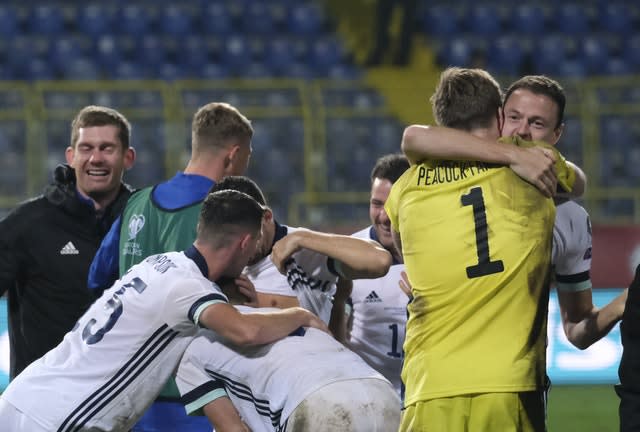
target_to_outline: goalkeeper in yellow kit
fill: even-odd
[[[558,153],[551,149],[525,148],[503,144],[505,161],[512,169],[479,162],[430,160],[412,161],[412,166],[394,185],[385,206],[401,247],[414,298],[409,309],[402,376],[406,391],[401,431],[545,431],[544,395],[546,322],[552,234],[555,212],[553,201],[513,172],[517,172],[550,196],[556,187],[556,178],[565,190],[573,186],[574,176]],[[482,70],[451,68],[444,72],[432,100],[438,124],[470,132],[477,137],[497,141],[502,117],[500,87],[489,74]],[[546,168],[538,177],[528,177],[515,166],[523,158],[549,168],[555,164],[555,174]],[[410,126],[405,132],[402,144],[421,140],[421,126]]]

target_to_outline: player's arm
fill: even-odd
[[[350,279],[338,278],[337,287],[333,302],[329,324],[329,328],[335,339],[344,344],[347,339],[347,326],[350,313],[347,313],[347,302],[352,293],[353,283]]]
[[[239,346],[258,345],[273,342],[286,336],[301,327],[314,327],[324,331],[328,331],[326,324],[315,315],[307,310],[298,307],[284,309],[280,311],[268,312],[258,312],[247,314],[241,314],[232,306],[226,303],[216,303],[206,306],[195,320],[199,323]]]
[[[591,288],[580,291],[558,291],[558,296],[563,326],[567,339],[575,346],[580,349],[585,349],[606,335],[621,318],[624,311],[628,290],[626,289],[608,304],[600,309],[593,304]]]
[[[392,262],[391,254],[376,242],[344,235],[325,233],[308,230],[299,230],[287,235],[274,244],[271,255],[272,261],[279,271],[284,274],[288,259],[299,250],[305,248],[327,256],[333,259],[335,264],[335,269],[340,276],[346,279],[377,278],[386,275]]]
[[[11,219],[11,215],[0,222],[0,298],[9,291],[11,287],[15,286],[19,272],[20,263],[19,262],[20,249],[13,246],[13,237],[12,232],[16,232]]]
[[[412,164],[417,164],[427,159],[468,160],[507,165],[519,176],[536,187],[546,196],[551,196],[555,194],[557,181],[554,169],[555,156],[552,151],[543,147],[521,147],[506,143],[480,138],[466,132],[449,128],[431,126],[413,125],[406,128],[403,135],[401,146],[403,152]]]
[[[220,397],[210,402],[203,406],[203,412],[214,427],[215,432],[250,432],[250,430],[246,424],[241,419],[239,414],[229,398],[225,397]]]

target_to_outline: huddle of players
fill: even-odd
[[[212,178],[213,189],[173,208],[158,204],[158,186],[135,193],[112,230],[119,248],[116,258],[121,278],[89,309],[63,343],[20,375],[0,399],[0,414],[5,415],[9,406],[45,430],[82,430],[85,426],[120,431],[131,427],[145,411],[166,380],[177,368],[177,384],[189,414],[202,410],[217,430],[337,430],[348,420],[349,430],[394,431],[400,422],[401,372],[404,346],[409,348],[403,378],[408,390],[401,430],[421,430],[429,425],[457,431],[450,419],[421,414],[420,403],[470,393],[492,393],[484,387],[438,391],[438,380],[445,381],[465,368],[442,368],[436,383],[421,379],[415,361],[430,355],[430,346],[416,329],[437,312],[424,307],[422,291],[431,276],[446,281],[451,263],[427,257],[443,269],[435,276],[417,268],[416,262],[426,262],[417,232],[430,227],[408,223],[414,234],[406,236],[399,195],[406,191],[416,170],[438,168],[441,159],[466,159],[507,165],[548,196],[555,192],[554,161],[559,181],[568,190],[574,185],[575,171],[559,165],[562,157],[541,150],[496,142],[498,135],[475,136],[451,129],[410,126],[404,133],[402,154],[381,157],[371,173],[370,226],[349,237],[293,228],[277,223],[257,185],[241,175],[247,165],[251,139],[226,155],[230,169]],[[540,220],[557,221],[553,233],[553,258],[561,303],[571,313],[563,314],[565,330],[573,343],[583,348],[603,336],[620,317],[624,297],[611,303],[612,314],[597,332],[584,332],[584,320],[604,311],[593,308],[590,290],[590,232],[586,212],[571,200],[559,203],[557,216],[540,193],[511,175],[511,182],[528,189],[522,200],[530,214],[535,210],[546,212]],[[495,116],[504,136],[519,136],[527,140],[549,138],[535,135],[546,126],[554,135],[546,143],[555,145],[561,135],[564,100],[559,105],[548,90],[562,91],[558,84],[544,77],[525,77],[510,88],[506,98],[504,124]],[[463,124],[449,121],[445,97],[487,100],[475,93],[474,80],[492,84],[492,78],[482,71],[453,69],[444,72],[433,102],[439,124],[472,132],[479,127],[474,117]],[[536,351],[527,368],[536,367],[532,382],[521,383],[509,373],[502,376],[515,392],[542,390],[544,370],[544,319],[539,305],[530,307],[531,325],[538,321]],[[73,400],[60,398],[50,409],[40,410],[29,396],[35,390],[54,395],[50,382],[42,376],[64,376],[75,391]],[[445,350],[484,330],[482,326],[460,325],[468,333],[455,342],[444,318],[433,319]],[[539,272],[536,301],[543,299],[548,286],[545,267],[552,253],[549,244],[529,266]],[[237,307],[241,314],[219,306],[228,302],[282,306],[302,306],[322,319],[318,322],[296,308],[277,311]],[[466,272],[469,279],[484,276],[489,265],[495,273],[503,272],[486,245],[487,257],[478,250],[477,265]],[[510,169],[478,164],[475,172],[461,164],[460,173],[471,178],[497,172],[509,180]],[[548,124],[525,110],[541,100],[555,106]],[[544,430],[544,409],[538,417],[516,430]],[[440,230],[442,238],[424,239],[435,250],[448,242],[449,230]],[[249,320],[258,318],[268,334],[246,333]],[[76,366],[88,363],[92,355],[102,359],[100,373]],[[548,223],[540,227],[536,246],[552,234]],[[326,334],[325,324],[352,349],[359,357]],[[408,344],[404,345],[407,305],[411,299],[409,318]],[[468,208],[482,213],[475,196],[469,196]],[[343,311],[346,300],[351,319],[345,324],[344,313],[332,314],[332,309]],[[238,209],[245,211],[254,204],[253,219],[239,216]],[[181,226],[180,236],[160,229],[167,226]],[[504,298],[500,282],[493,287],[495,298]],[[400,248],[410,260],[406,277]],[[511,97],[518,103],[511,112],[506,104]],[[170,249],[160,234],[173,236]],[[489,103],[476,109],[486,113],[494,107]],[[228,264],[224,269],[212,270],[217,261]],[[486,347],[478,353],[494,360]],[[195,145],[192,152],[192,162],[200,151]],[[525,125],[507,130],[509,123]],[[143,332],[132,338],[133,327]],[[459,379],[473,384],[473,376]],[[146,240],[131,247],[138,237]],[[460,87],[443,96],[447,88]],[[222,234],[212,235],[214,225]],[[184,249],[184,254],[165,252]],[[466,363],[470,357],[457,353]],[[199,215],[198,231],[193,220]]]

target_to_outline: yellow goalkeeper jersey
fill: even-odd
[[[411,283],[414,298],[410,305],[404,348],[405,356],[402,377],[406,387],[405,406],[422,400],[474,393],[527,391],[541,388],[545,375],[545,343],[551,249],[555,209],[553,202],[514,174],[510,169],[476,162],[448,161],[428,161],[411,167],[394,185],[385,206],[394,229],[400,233],[406,269]],[[560,157],[556,169],[568,188],[572,187],[573,175]]]

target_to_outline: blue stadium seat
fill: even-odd
[[[588,67],[582,59],[578,58],[568,58],[558,62],[558,66],[556,72],[555,72],[558,76],[566,78],[585,78],[589,75],[589,71]]]
[[[602,70],[605,75],[610,76],[624,76],[632,74],[632,69],[625,59],[618,57],[611,56],[606,59],[606,61]]]
[[[172,4],[170,4],[161,10],[159,20],[159,29],[163,34],[173,36],[184,36],[194,32],[192,16],[187,8]]]
[[[4,37],[10,37],[16,34],[16,33],[19,28],[19,20],[18,16],[14,7],[10,5],[0,5],[0,34]]]
[[[41,34],[53,36],[60,34],[64,29],[64,18],[62,14],[61,8],[51,4],[40,4],[33,7],[30,11],[30,15],[28,19],[28,29],[31,34]]]
[[[466,29],[478,36],[493,36],[499,34],[502,28],[501,19],[498,11],[496,7],[490,4],[484,4],[476,3],[468,8],[466,17],[464,19],[466,25]]]
[[[121,62],[124,55],[119,46],[115,36],[108,34],[106,34],[101,36],[96,40],[94,54],[97,64],[104,70],[112,70]]]
[[[460,31],[458,22],[459,18],[457,13],[451,6],[440,4],[438,5],[430,5],[425,8],[424,14],[422,20],[422,30],[427,34],[437,38],[456,35]]]
[[[91,3],[80,7],[76,21],[76,27],[83,34],[97,38],[114,30],[115,23],[112,9],[98,3]]]
[[[210,54],[209,47],[201,35],[188,35],[181,38],[176,39],[175,57],[178,64],[183,65],[188,68],[196,68],[201,67],[208,63],[210,59]]]
[[[52,67],[57,71],[60,72],[68,65],[75,60],[83,56],[83,53],[80,45],[77,39],[69,36],[61,36],[61,37],[53,39],[48,58]]]
[[[627,35],[633,31],[633,14],[631,9],[627,3],[621,2],[608,2],[602,4],[598,14],[597,25],[602,30],[614,33]]]
[[[149,70],[144,66],[134,62],[130,61],[121,61],[113,70],[107,71],[111,77],[115,79],[130,80],[141,80],[150,78],[151,75]]]
[[[256,79],[273,78],[274,76],[271,70],[265,66],[262,62],[252,61],[240,70],[236,71],[239,77],[245,78]]]
[[[30,81],[43,80],[52,80],[56,78],[56,75],[53,69],[49,64],[49,63],[39,58],[33,58],[28,61],[25,68],[21,72],[23,78]]]
[[[118,24],[118,31],[136,37],[141,37],[146,34],[148,34],[152,27],[152,18],[149,9],[142,4],[130,3],[121,6],[117,20]]]
[[[167,60],[167,56],[166,47],[163,40],[159,37],[151,33],[143,35],[141,38],[136,38],[135,40],[137,44],[135,50],[135,60],[141,64],[148,68],[156,68]]]
[[[362,78],[363,74],[362,70],[350,64],[343,63],[335,64],[328,69],[326,77],[333,80],[357,80]]]
[[[219,63],[213,62],[208,62],[202,66],[195,69],[195,74],[197,78],[204,79],[224,79],[229,77],[231,73],[227,67]]]
[[[288,31],[296,35],[315,35],[321,32],[324,21],[324,17],[320,5],[312,3],[296,3],[289,9],[289,13],[287,27]]]
[[[286,76],[291,78],[308,80],[309,79],[313,79],[315,76],[313,69],[306,63],[296,62],[291,64],[287,72],[286,71]]]
[[[203,32],[207,34],[226,35],[231,34],[234,30],[232,16],[224,3],[208,3],[204,8],[203,14],[200,20],[200,27]]]
[[[243,68],[247,66],[252,60],[251,50],[248,40],[241,35],[234,35],[229,37],[224,41],[220,55],[220,59],[223,64],[231,70],[235,72],[241,72]]]
[[[272,71],[275,76],[285,76],[296,61],[296,57],[293,44],[290,39],[283,37],[276,37],[269,41],[265,50],[264,63]]]
[[[632,71],[637,73],[640,72],[640,32],[634,34],[629,37],[624,39],[624,46],[622,50],[622,55],[632,70]]]
[[[521,38],[514,35],[506,35],[496,37],[489,46],[487,53],[487,66],[488,70],[497,75],[504,75],[513,76],[520,75],[525,56],[525,52],[522,46]]]
[[[588,32],[590,28],[588,16],[584,5],[577,3],[562,3],[557,5],[555,11],[551,13],[555,18],[555,25],[558,31],[567,34],[575,35],[580,34],[584,34]]]
[[[609,57],[609,48],[605,39],[594,34],[588,35],[582,38],[580,43],[579,56],[584,62],[587,68],[589,73],[597,75],[604,73],[604,67]]]
[[[517,34],[540,35],[545,33],[545,12],[541,6],[533,3],[524,3],[513,7],[511,14],[507,22],[510,30]]]
[[[268,2],[250,2],[245,8],[244,12],[241,17],[241,26],[244,34],[258,34],[269,35],[275,32],[275,27],[274,18],[272,15],[272,10],[266,3]]]
[[[73,80],[97,80],[101,78],[101,76],[98,66],[97,68],[92,59],[85,57],[79,57],[70,60],[69,62],[61,66],[60,71],[62,79]]]
[[[309,63],[319,76],[327,76],[330,69],[334,66],[341,63],[344,57],[344,51],[340,42],[338,39],[332,36],[322,36],[312,41],[310,56],[309,57]]]
[[[467,67],[471,66],[473,56],[476,50],[472,39],[462,36],[458,36],[446,40],[438,52],[439,63],[446,67],[447,66],[452,66]]]
[[[538,74],[553,74],[557,72],[559,68],[559,64],[569,57],[569,50],[567,37],[560,34],[549,34],[533,40],[535,45],[532,52],[537,54],[532,56],[534,72]]]
[[[21,75],[22,73],[26,73],[26,66],[32,59],[40,57],[36,54],[36,50],[33,38],[26,36],[19,35],[10,39],[8,45],[11,49],[11,55],[7,55],[6,62],[7,66],[11,68],[17,76]]]

